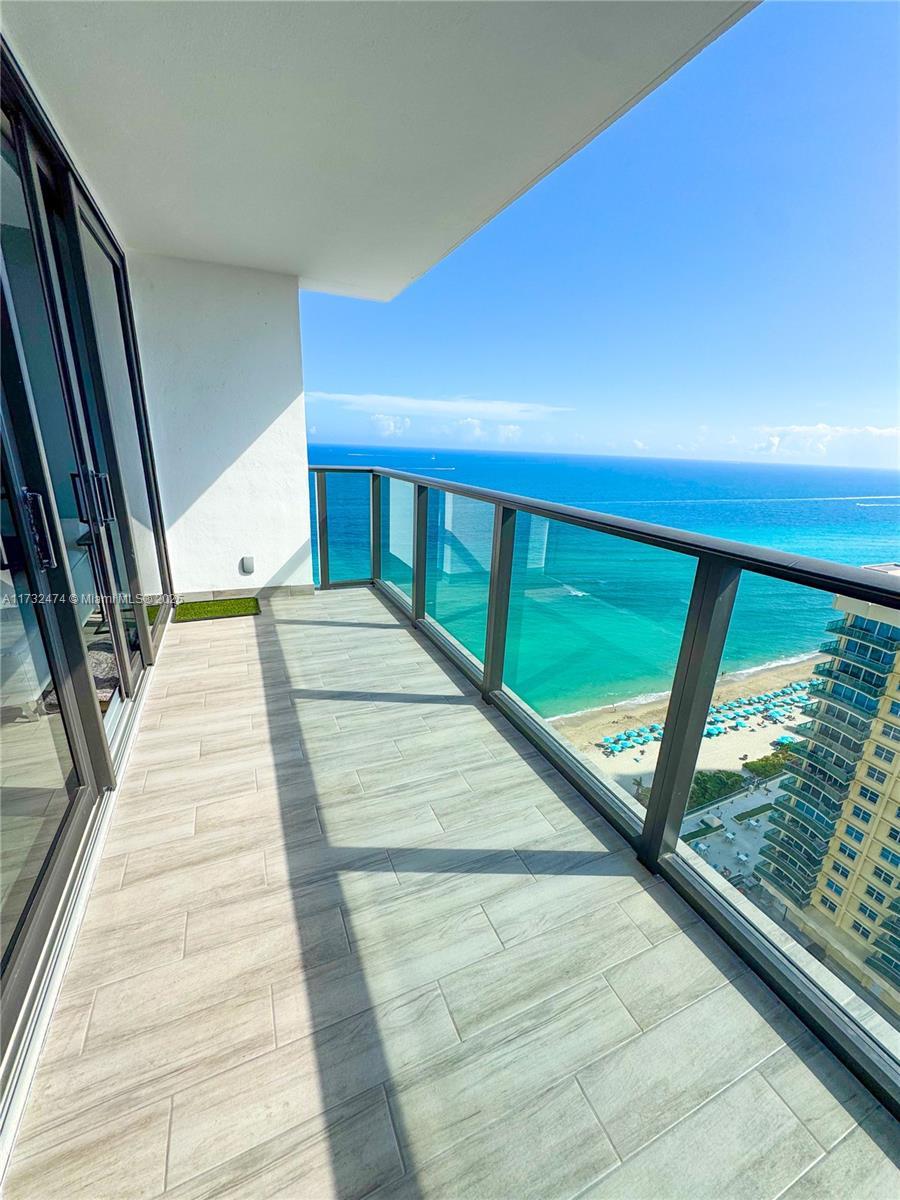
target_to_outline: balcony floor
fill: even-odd
[[[369,589],[266,602],[261,617],[172,627],[168,632],[92,895],[58,1002],[6,1185],[5,1198],[258,1197],[505,1198],[751,1198],[897,1195],[897,1125],[670,889],[639,866],[631,849],[475,692]]]

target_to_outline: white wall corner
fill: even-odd
[[[295,276],[180,259],[128,253],[128,264],[156,463],[176,593],[261,588],[285,584],[312,584],[307,444],[299,326],[299,282]],[[244,556],[254,557],[254,573],[243,574],[239,565]]]

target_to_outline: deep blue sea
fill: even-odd
[[[310,463],[390,467],[483,486],[858,566],[900,559],[900,471],[631,458],[312,445]],[[554,716],[670,689],[696,560],[606,535],[518,515],[504,681],[544,716]],[[427,610],[479,658],[483,653],[491,522],[491,506],[430,492]],[[827,636],[825,625],[836,616],[830,595],[744,572],[723,657],[723,671],[745,670],[812,654]],[[329,538],[333,577],[368,575],[368,494],[365,479],[333,474],[328,481]],[[385,496],[382,542],[383,574],[409,592],[412,488],[392,480]]]

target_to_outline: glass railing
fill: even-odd
[[[815,702],[803,709],[806,715],[816,716],[820,710],[818,706],[819,701],[825,700],[837,707],[843,709],[864,720],[871,721],[875,715],[875,709],[868,707],[858,700],[844,696],[832,690],[826,682],[817,680],[809,685],[809,694]]]
[[[877,682],[870,682],[863,680],[841,665],[840,660],[833,660],[830,664],[816,664],[813,669],[815,674],[825,679],[844,684],[853,688],[872,698],[877,698],[884,694],[886,682],[883,678]]]
[[[428,489],[427,554],[425,596],[425,614],[441,627],[478,661],[483,661],[489,592],[493,521],[493,507],[486,503],[434,489]]]
[[[877,660],[867,655],[854,651],[848,647],[846,641],[843,645],[836,641],[823,644],[821,648],[822,652],[844,661],[852,663],[877,674],[889,674],[892,668],[881,660]]]
[[[866,735],[862,734],[859,730],[836,717],[819,713],[816,719],[805,722],[797,727],[798,734],[834,749],[835,750],[856,759],[861,755]]]
[[[850,626],[843,620],[835,620],[826,626],[826,631],[846,637],[850,637],[879,649],[894,653],[900,650],[900,638],[893,638],[880,635],[855,626]]]
[[[878,854],[868,841],[876,826],[862,828],[863,843],[840,847],[851,769],[828,762],[806,738],[828,744],[845,733],[862,752],[868,735],[848,718],[874,716],[860,697],[883,692],[822,657],[836,602],[862,602],[900,625],[900,590],[891,574],[814,561],[620,518],[384,469],[358,471],[362,481],[345,492],[331,480],[342,468],[317,468],[327,476],[325,537],[354,543],[330,557],[332,583],[350,577],[368,560],[372,584],[405,614],[634,846],[642,862],[665,878],[714,925],[735,939],[806,1019],[827,1030],[833,1043],[876,1089],[885,1082],[883,1054],[900,1027],[900,994],[881,972],[877,996],[864,960],[848,969],[838,892],[820,907],[813,896],[818,879],[841,854],[841,870]],[[834,922],[835,961],[841,961],[840,979],[830,972],[829,920]],[[831,694],[837,682],[859,689],[858,702]],[[846,1002],[848,986],[873,1008]],[[824,712],[829,704],[849,719]]]

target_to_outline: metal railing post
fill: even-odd
[[[371,572],[373,581],[381,578],[381,489],[382,481],[381,476],[374,472],[370,476],[370,550]]]
[[[516,519],[516,510],[497,503],[494,512],[494,517],[482,691],[483,698],[488,702],[492,693],[502,688]]]
[[[412,618],[414,623],[422,620],[425,614],[425,604],[428,486],[418,483],[414,485],[413,537]]]
[[[653,781],[637,857],[650,869],[656,872],[660,857],[674,850],[681,827],[717,677],[741,571],[730,562],[704,555],[699,559],[670,697],[658,762]]]
[[[330,588],[327,506],[326,476],[324,471],[315,471],[316,491],[316,509],[319,559],[320,589],[324,590]]]

